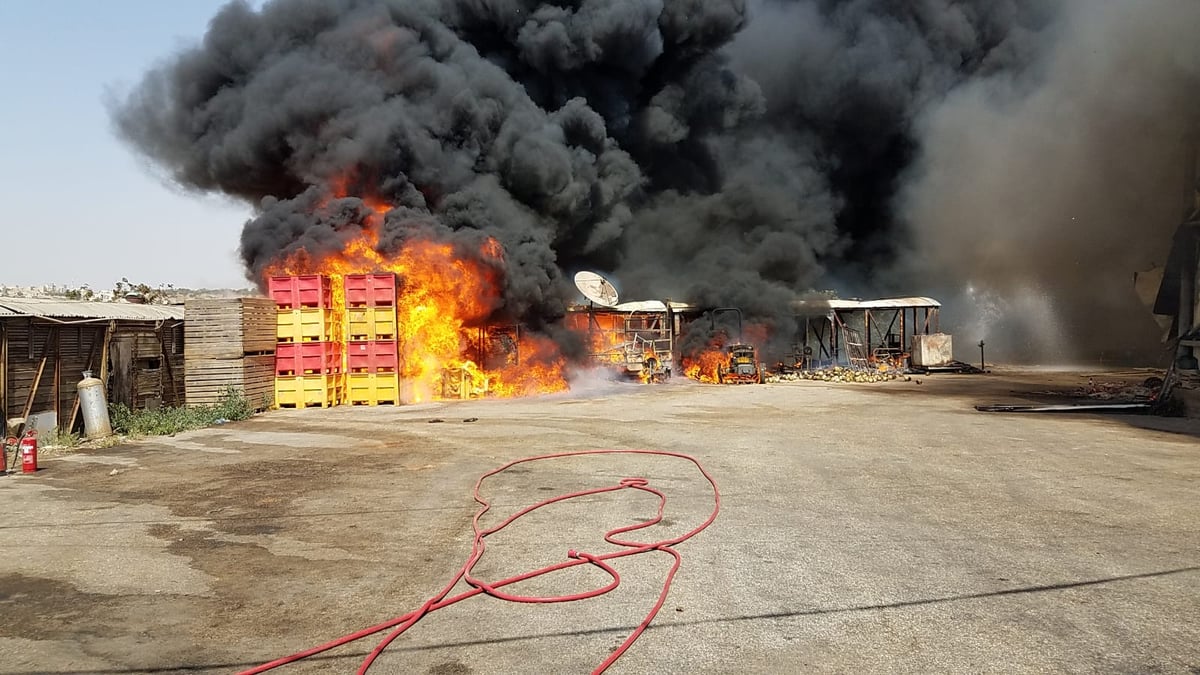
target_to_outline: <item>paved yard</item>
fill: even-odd
[[[877,385],[794,383],[746,387],[598,385],[559,398],[277,412],[208,430],[48,458],[37,475],[0,477],[0,673],[234,672],[411,611],[439,590],[464,561],[471,546],[472,488],[478,475],[517,457],[594,448],[647,448],[692,454],[715,476],[723,503],[716,524],[678,547],[684,562],[663,612],[611,673],[707,672],[1057,672],[1200,673],[1200,443],[1194,423],[1136,418],[983,414],[972,403],[1005,399],[1026,383],[999,376],[942,376]],[[615,561],[623,584],[608,596],[566,605],[518,605],[480,596],[436,612],[396,641],[371,673],[586,673],[619,645],[652,606],[672,559],[661,552]],[[520,465],[483,487],[496,506],[488,525],[532,502],[569,491],[643,475],[668,495],[664,522],[641,534],[661,539],[697,526],[713,506],[709,486],[687,461],[660,457],[602,456]],[[497,535],[477,572],[492,580],[563,560],[569,549],[604,553],[603,532],[653,516],[655,500],[626,489],[552,507]],[[520,585],[525,593],[572,593],[606,583],[596,569],[579,567]],[[367,640],[275,672],[352,672],[375,641]]]

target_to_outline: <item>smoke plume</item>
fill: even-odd
[[[1136,3],[1076,0],[1063,4],[1053,23],[1039,37],[1044,46],[1038,59],[1021,69],[1005,69],[963,84],[923,113],[916,126],[922,147],[900,206],[914,230],[913,254],[904,268],[910,278],[925,278],[930,288],[965,301],[956,308],[978,316],[989,305],[1006,310],[962,336],[972,340],[989,338],[1007,355],[1139,361],[1162,351],[1151,315],[1134,294],[1133,274],[1165,262],[1172,235],[1182,216],[1184,190],[1200,124],[1200,47],[1190,29],[1200,25],[1200,4],[1184,0],[1150,0]]]
[[[711,306],[735,306],[785,343],[794,327],[788,303],[809,289],[833,288],[847,294],[961,290],[969,283],[999,294],[1039,288],[1068,316],[1067,337],[1086,336],[1133,292],[1118,283],[1166,242],[1178,202],[1179,136],[1194,120],[1198,46],[1185,34],[1200,12],[1190,0],[1149,0],[1137,4],[1076,0],[576,0],[272,0],[259,11],[235,0],[215,15],[201,43],[174,56],[112,106],[118,133],[185,187],[241,197],[257,209],[242,233],[242,254],[252,281],[273,261],[302,249],[316,255],[340,248],[364,231],[377,203],[389,204],[378,246],[393,252],[415,237],[461,243],[467,252],[488,236],[504,246],[504,296],[495,313],[537,324],[553,323],[572,294],[563,274],[589,267],[613,273],[626,298],[670,298]]]

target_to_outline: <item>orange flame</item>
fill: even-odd
[[[570,314],[566,317],[566,326],[574,332],[587,340],[591,360],[594,364],[604,366],[624,366],[626,357],[624,350],[627,340],[625,332],[624,319],[623,315],[604,313],[588,313],[578,312]]]
[[[266,267],[266,276],[321,274],[333,277],[336,292],[344,274],[394,272],[400,280],[396,309],[402,402],[420,402],[442,397],[446,377],[460,382],[470,379],[470,393],[509,397],[567,390],[564,360],[553,341],[538,335],[522,336],[515,344],[516,357],[494,372],[482,370],[476,363],[487,351],[478,334],[494,311],[501,307],[503,246],[489,237],[474,256],[463,256],[450,244],[426,240],[410,240],[396,254],[386,255],[376,250],[383,215],[391,208],[377,198],[363,200],[374,212],[360,236],[349,241],[342,250],[318,257],[302,249]],[[344,187],[335,183],[335,193]]]
[[[698,353],[682,354],[684,374],[688,377],[706,383],[719,383],[718,369],[728,363],[729,355],[723,350],[737,340],[723,332],[717,332]],[[759,323],[747,323],[744,327],[741,341],[753,345],[762,345],[768,342],[772,327]]]
[[[718,369],[726,357],[719,348],[714,350],[706,350],[697,355],[683,358],[685,375],[690,378],[706,383],[718,383]]]
[[[699,351],[682,355],[682,364],[685,376],[706,383],[718,383],[718,369],[726,359],[723,349],[727,341],[727,336],[722,333],[717,333],[711,337],[706,345]]]

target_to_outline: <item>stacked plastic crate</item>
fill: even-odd
[[[336,337],[333,289],[330,277],[317,275],[274,277],[268,281],[268,293],[277,305],[277,341],[275,359],[275,380],[276,406],[285,408],[330,407],[341,403],[345,392],[342,343]]]
[[[347,402],[352,405],[399,404],[397,333],[397,278],[395,274],[348,274],[344,280],[346,326]]]

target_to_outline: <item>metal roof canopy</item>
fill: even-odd
[[[792,304],[793,310],[815,310],[819,312],[825,312],[830,310],[845,311],[868,310],[892,310],[916,308],[941,308],[941,303],[935,299],[928,297],[915,296],[910,297],[869,300],[845,300],[839,299],[798,301]]]
[[[67,323],[84,323],[92,321],[116,320],[143,321],[184,320],[184,307],[180,305],[159,305],[107,302],[78,301],[40,298],[0,298],[0,316],[21,316],[61,320]]]
[[[641,301],[622,303],[612,308],[621,312],[667,312],[668,304],[673,311],[686,311],[692,309],[689,304],[676,302],[665,303],[661,301],[653,300],[648,301]]]
[[[696,307],[687,303],[677,302],[666,302],[655,300],[647,301],[632,301],[613,306],[602,306],[590,307],[586,305],[580,305],[572,306],[568,311],[581,313],[588,312],[597,314],[614,313],[661,313],[666,312],[668,307],[673,311],[679,312],[698,311]]]
[[[911,297],[864,300],[818,299],[794,302],[791,307],[803,325],[798,344],[805,349],[801,361],[806,369],[813,362],[868,367],[882,358],[890,361],[904,358],[911,350],[917,336],[940,332],[940,302],[930,297],[915,296]]]

